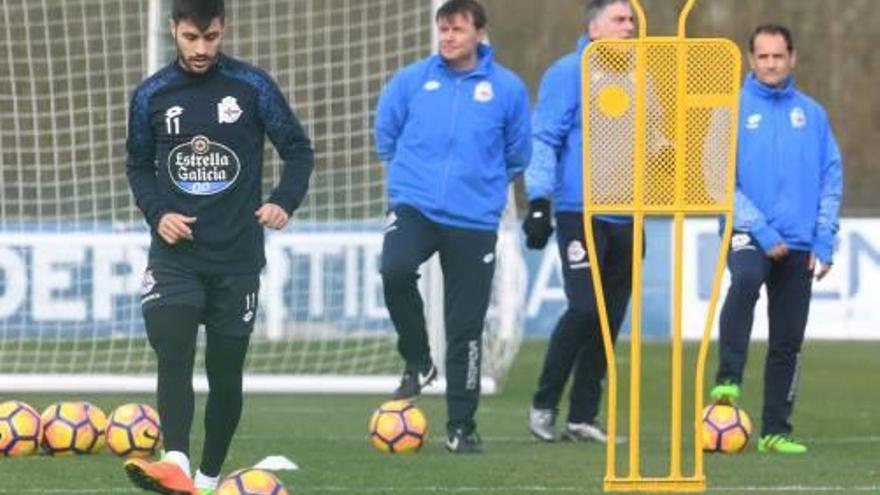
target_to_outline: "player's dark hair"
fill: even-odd
[[[788,52],[792,53],[794,49],[794,42],[791,30],[785,26],[777,24],[764,24],[756,28],[749,39],[749,47],[750,53],[754,53],[755,45],[755,41],[758,36],[762,34],[775,35],[782,36],[785,40]]]
[[[187,20],[193,22],[199,29],[205,31],[215,18],[219,18],[222,24],[225,20],[225,9],[224,0],[174,0],[172,5],[171,16],[175,24],[179,23],[182,20]]]
[[[605,10],[610,5],[618,3],[624,3],[629,5],[629,0],[589,0],[586,2],[585,13],[585,22],[590,23],[599,17]]]
[[[470,16],[476,29],[483,29],[488,23],[488,19],[485,10],[481,4],[475,0],[447,0],[437,11],[435,20],[448,19],[457,15]]]

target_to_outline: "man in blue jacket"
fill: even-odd
[[[483,7],[474,0],[449,0],[437,12],[436,19],[439,32],[439,53],[400,70],[387,85],[379,100],[375,128],[377,154],[387,165],[390,212],[386,223],[381,266],[385,300],[398,336],[398,349],[405,361],[405,371],[393,398],[411,399],[438,374],[431,360],[422,300],[417,288],[418,267],[438,251],[444,277],[447,401],[447,449],[456,453],[480,452],[483,444],[476,432],[475,415],[479,398],[482,334],[494,275],[496,232],[506,201],[508,184],[526,168],[531,152],[528,94],[525,85],[515,74],[494,61],[491,48],[483,43],[487,19]]]
[[[769,346],[765,364],[763,412],[758,451],[793,454],[806,453],[807,447],[790,436],[792,429],[789,419],[792,412],[800,367],[800,354],[807,321],[813,276],[820,281],[831,269],[842,191],[842,167],[841,156],[825,111],[815,100],[796,89],[792,72],[796,58],[791,32],[783,26],[767,25],[756,28],[750,40],[750,61],[752,70],[748,75],[741,96],[738,160],[733,235],[728,263],[731,276],[731,284],[720,317],[720,364],[711,397],[714,401],[733,402],[739,398],[756,302],[762,285],[768,288]]]
[[[583,224],[582,157],[581,54],[591,40],[631,38],[634,32],[633,12],[629,0],[589,0],[586,7],[586,36],[580,39],[576,51],[564,56],[550,67],[543,76],[533,119],[533,156],[525,177],[530,209],[523,225],[528,248],[543,249],[552,233],[551,200],[555,211],[557,239],[568,306],[552,334],[529,416],[529,429],[540,441],[556,440],[555,424],[560,398],[570,375],[574,375],[567,423],[562,433],[563,439],[606,442],[606,436],[597,421],[606,364],[587,252]],[[632,223],[629,217],[602,216],[593,220],[596,242],[612,335],[616,339],[631,295]],[[609,78],[608,84],[632,86],[631,73],[609,71],[593,82],[602,85],[602,79]],[[622,167],[626,158],[606,155],[593,158],[600,160],[620,160]]]

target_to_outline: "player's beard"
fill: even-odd
[[[178,50],[178,59],[181,66],[188,72],[192,74],[204,74],[211,70],[216,64],[219,57],[219,52],[213,57],[184,57]]]

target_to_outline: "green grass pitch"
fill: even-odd
[[[460,493],[537,494],[600,493],[605,463],[605,448],[595,444],[540,444],[532,440],[526,429],[526,414],[546,343],[525,342],[502,394],[483,399],[477,419],[488,452],[478,456],[452,456],[441,445],[446,411],[441,397],[431,396],[419,400],[431,427],[429,442],[414,456],[389,456],[373,451],[365,437],[369,413],[385,398],[376,396],[247,396],[243,418],[224,468],[225,472],[250,465],[268,455],[283,454],[298,464],[301,470],[279,473],[292,494],[407,494]],[[796,436],[809,443],[809,454],[795,457],[770,456],[756,453],[754,437],[742,455],[705,457],[710,493],[880,493],[880,358],[880,343],[830,342],[806,342],[799,396],[793,419]],[[0,494],[115,494],[138,493],[126,480],[119,459],[105,452],[95,456],[71,458],[32,457],[20,459],[0,458]],[[665,377],[667,345],[654,343],[645,347],[642,438],[644,474],[661,474],[668,446],[668,384]],[[753,344],[742,403],[759,427],[764,346]],[[55,401],[70,398],[90,400],[109,412],[115,405],[134,400],[153,401],[146,396],[101,395],[85,397],[18,394],[0,398],[25,400],[40,409]],[[205,397],[199,397],[192,443],[197,457],[201,442],[201,415]],[[623,378],[629,358],[625,343],[617,350]],[[687,346],[688,363],[693,362],[694,346]],[[626,415],[619,415],[621,427],[626,434]],[[626,458],[625,443],[619,448],[619,457]],[[715,368],[713,346],[709,377]],[[622,408],[628,392],[621,390]]]

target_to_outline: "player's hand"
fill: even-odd
[[[183,240],[193,240],[193,234],[191,226],[197,221],[197,217],[191,217],[176,213],[166,213],[161,217],[157,229],[157,233],[167,244],[174,245]]]
[[[550,203],[547,199],[539,198],[530,202],[528,213],[523,223],[522,227],[523,231],[526,236],[526,244],[529,249],[543,249],[546,245],[553,230]]]
[[[828,275],[832,268],[833,264],[825,264],[820,261],[816,258],[815,254],[811,254],[809,262],[809,270],[814,274],[817,281],[820,281]]]
[[[784,243],[779,243],[769,250],[766,254],[768,257],[775,261],[780,260],[788,254],[788,246]]]
[[[255,213],[259,223],[269,228],[276,230],[280,230],[285,227],[289,220],[289,214],[281,207],[273,203],[264,203]]]

